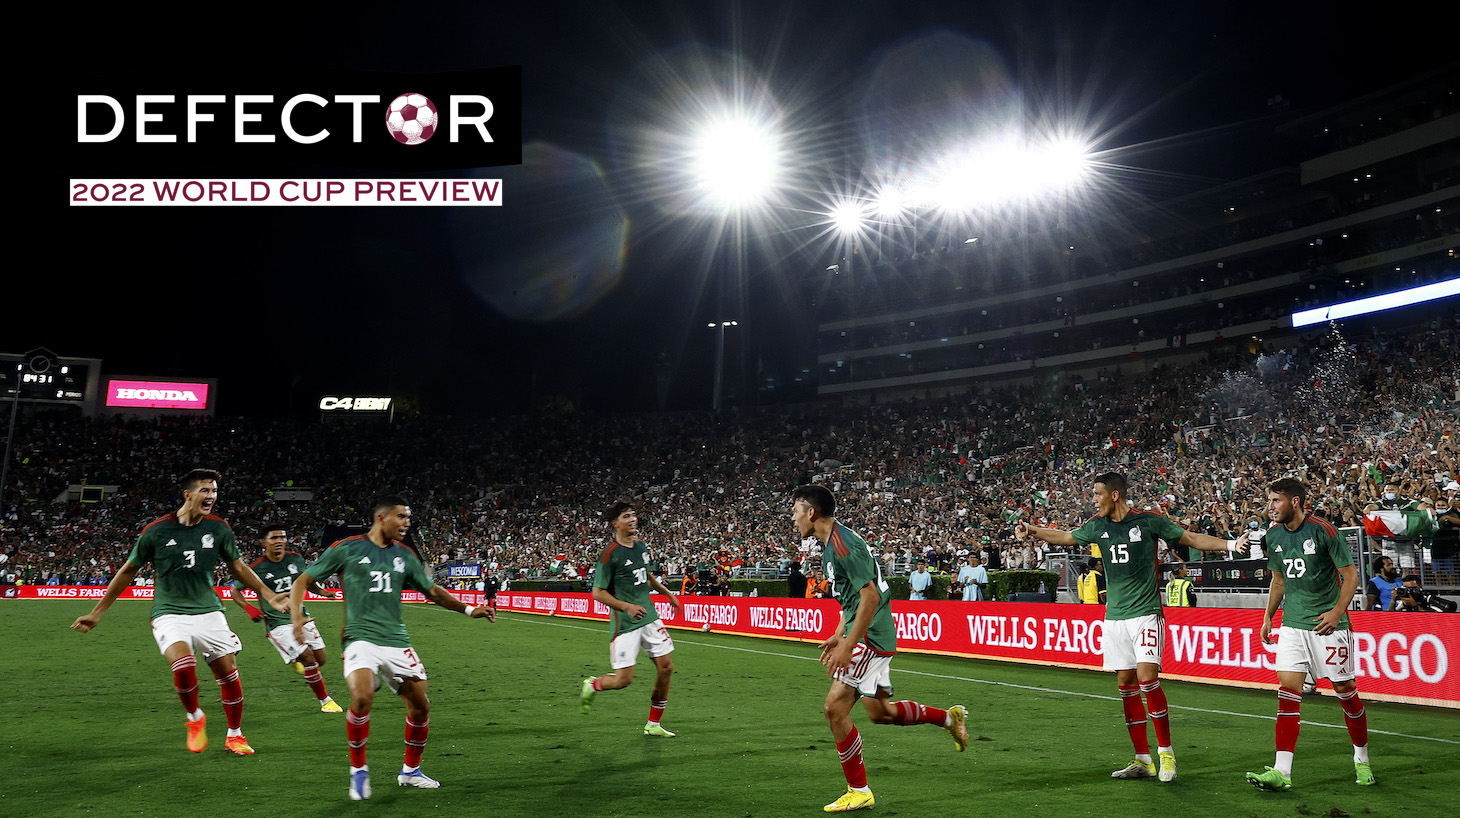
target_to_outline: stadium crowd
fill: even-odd
[[[1403,334],[1317,332],[1290,349],[1214,350],[1206,360],[1181,367],[1157,365],[1138,377],[1115,367],[1092,378],[1056,378],[1040,386],[1005,387],[978,394],[864,406],[823,404],[710,413],[524,416],[486,419],[430,418],[377,426],[346,426],[267,419],[89,420],[58,413],[29,414],[19,427],[0,556],[0,583],[105,584],[125,559],[141,527],[177,505],[177,477],[197,465],[223,471],[218,512],[231,522],[250,561],[257,553],[256,532],[262,524],[287,527],[293,549],[316,554],[324,526],[365,522],[373,497],[393,491],[410,499],[421,541],[434,561],[476,560],[510,577],[586,574],[608,536],[600,512],[618,497],[639,505],[642,530],[667,575],[698,566],[782,568],[800,553],[812,571],[820,553],[799,543],[789,522],[790,490],[804,481],[825,482],[838,494],[842,517],[866,536],[890,567],[904,572],[916,556],[956,571],[958,551],[979,548],[991,567],[1038,567],[1045,553],[1013,540],[1012,527],[1019,517],[1071,529],[1091,514],[1088,478],[1111,468],[1128,473],[1138,507],[1159,507],[1186,528],[1231,538],[1263,518],[1263,487],[1277,477],[1295,474],[1315,489],[1315,505],[1338,525],[1355,525],[1386,479],[1397,478],[1408,497],[1434,497],[1460,476],[1459,320],[1452,316]],[[95,504],[66,500],[68,486],[81,483],[120,487]],[[282,487],[308,487],[315,497],[306,503],[275,498]]]

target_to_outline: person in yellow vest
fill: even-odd
[[[1088,563],[1088,569],[1079,579],[1077,585],[1080,603],[1095,604],[1104,604],[1106,600],[1106,589],[1101,560],[1097,557],[1092,557]]]
[[[1185,563],[1179,562],[1173,564],[1171,570],[1171,578],[1165,588],[1164,605],[1172,607],[1195,607],[1196,604],[1192,582],[1187,578],[1187,569]]]

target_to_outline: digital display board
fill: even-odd
[[[204,410],[209,409],[209,384],[205,382],[174,382],[107,379],[105,406],[115,408],[132,408]]]

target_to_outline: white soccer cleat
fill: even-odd
[[[404,769],[398,776],[398,785],[424,789],[434,789],[442,787],[439,782],[427,776],[418,769],[408,771]]]
[[[368,800],[372,795],[368,771],[368,767],[363,767],[357,770],[352,768],[350,776],[349,796],[352,801]]]

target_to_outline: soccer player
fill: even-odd
[[[193,469],[181,481],[183,504],[179,509],[144,526],[132,551],[90,613],[78,618],[70,628],[83,633],[91,631],[125,588],[130,586],[139,568],[152,561],[156,574],[151,626],[158,648],[171,665],[176,690],[187,714],[187,749],[199,754],[208,747],[205,716],[199,705],[196,665],[200,654],[218,682],[228,727],[225,749],[241,756],[255,753],[242,732],[243,697],[235,655],[242,648],[237,636],[229,629],[223,606],[213,586],[213,569],[221,558],[237,580],[257,593],[261,601],[279,611],[288,611],[286,596],[271,591],[244,562],[229,524],[211,512],[218,498],[220,473],[209,469]]]
[[[325,645],[313,621],[305,623],[305,642],[295,641],[291,620],[287,613],[260,610],[247,602],[243,596],[244,583],[236,580],[231,589],[231,598],[256,622],[263,621],[266,636],[285,662],[298,668],[318,701],[322,712],[338,713],[343,711],[329,695],[319,669],[326,661]],[[266,586],[281,594],[291,594],[293,582],[305,568],[305,560],[297,553],[286,550],[287,534],[283,526],[266,526],[259,531],[263,555],[249,566]],[[331,599],[335,598],[335,592],[313,585],[309,590]]]
[[[411,509],[401,497],[388,495],[375,502],[372,528],[365,534],[337,541],[294,580],[289,601],[294,640],[303,644],[307,637],[303,601],[306,589],[335,574],[339,574],[346,605],[345,646],[343,668],[351,696],[346,725],[350,760],[349,798],[357,801],[372,797],[365,752],[378,676],[400,697],[406,708],[404,764],[397,778],[398,785],[428,789],[439,788],[441,784],[420,771],[420,760],[427,740],[430,704],[427,694],[427,675],[423,664],[414,651],[403,623],[401,593],[408,587],[419,591],[438,606],[473,617],[496,621],[490,606],[467,606],[432,581],[417,554],[399,541],[411,527]]]
[[[656,677],[651,692],[648,719],[643,730],[645,736],[674,737],[661,723],[673,671],[672,657],[673,643],[651,600],[651,591],[665,595],[677,611],[681,609],[679,600],[652,573],[646,544],[636,538],[638,522],[636,511],[631,504],[620,500],[603,513],[613,532],[613,538],[600,555],[593,579],[593,598],[610,608],[610,657],[612,673],[583,680],[579,710],[587,715],[596,692],[625,688],[632,683],[638,654],[641,650],[648,654],[656,667]]]
[[[1111,472],[1098,475],[1093,479],[1093,501],[1098,514],[1073,532],[1042,528],[1020,521],[1014,532],[1021,541],[1029,535],[1056,546],[1098,546],[1103,558],[1106,580],[1106,613],[1103,624],[1103,668],[1114,671],[1136,759],[1111,775],[1118,779],[1137,779],[1157,776],[1166,783],[1178,776],[1170,731],[1168,705],[1159,677],[1165,638],[1159,583],[1157,539],[1205,551],[1245,552],[1247,536],[1229,542],[1207,535],[1186,531],[1161,514],[1132,510],[1127,500],[1127,481],[1122,474]],[[1158,742],[1159,774],[1151,759],[1147,729],[1147,708]]]
[[[834,634],[821,645],[821,661],[832,681],[823,709],[835,741],[848,787],[845,794],[823,807],[826,812],[854,811],[874,806],[875,800],[867,782],[860,735],[851,718],[851,710],[860,696],[872,723],[901,725],[934,724],[950,732],[960,753],[967,746],[966,707],[957,704],[944,711],[908,700],[891,701],[890,664],[896,649],[896,624],[891,614],[889,589],[869,545],[859,534],[835,519],[835,500],[831,491],[820,485],[802,485],[793,491],[792,520],[800,537],[814,536],[824,545],[823,564],[843,612]]]
[[[1283,478],[1271,484],[1267,491],[1269,517],[1276,523],[1264,535],[1271,578],[1268,603],[1260,633],[1265,643],[1272,644],[1272,618],[1281,603],[1283,610],[1282,625],[1277,631],[1278,716],[1275,731],[1276,756],[1274,765],[1259,773],[1246,772],[1246,779],[1258,789],[1276,791],[1292,789],[1292,762],[1300,727],[1299,714],[1305,675],[1328,678],[1342,707],[1354,751],[1356,783],[1366,787],[1376,783],[1368,757],[1367,717],[1356,687],[1351,626],[1345,610],[1358,589],[1358,574],[1347,546],[1330,523],[1304,511],[1305,484],[1293,478]]]

